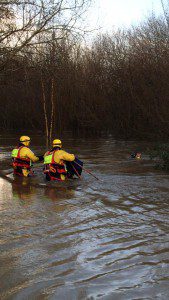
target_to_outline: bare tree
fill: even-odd
[[[91,0],[30,0],[24,1],[14,0],[12,1],[1,1],[0,6],[0,54],[9,59],[26,48],[27,49],[31,46],[38,45],[51,42],[53,32],[55,32],[55,39],[61,39],[71,32],[81,34],[83,29],[77,26],[77,22],[81,16],[86,10]]]
[[[169,30],[169,1],[167,0],[161,0],[161,3],[164,15],[168,28]]]
[[[9,1],[0,1],[0,73],[1,77],[6,75],[7,71],[11,72],[19,66],[15,66],[19,55],[21,57],[28,56],[30,52],[34,57],[35,60],[41,52],[43,57],[44,48],[50,44],[52,48],[55,41],[65,38],[71,34],[79,36],[83,34],[83,28],[77,25],[78,21],[87,9],[91,0],[14,0]],[[51,141],[54,122],[54,80],[52,67],[50,65],[50,69],[51,98],[50,96],[51,110],[49,115],[47,112],[47,99],[45,95],[45,79],[42,71],[40,76],[41,80],[41,85],[43,109],[47,144]],[[39,62],[39,66],[41,66],[41,62]],[[13,69],[13,62],[15,67]]]

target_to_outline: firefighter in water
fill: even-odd
[[[54,141],[53,139],[53,148],[49,151],[45,153],[44,158],[44,174],[46,174],[46,178],[49,182],[51,180],[55,180],[64,181],[67,177],[67,173],[66,166],[65,162],[67,161],[71,161],[70,162],[75,160],[75,158],[74,154],[70,154],[60,148],[62,148],[62,143],[59,139],[55,139]]]
[[[32,162],[36,162],[41,161],[43,160],[43,156],[35,156],[35,154],[31,151],[29,147],[30,143],[30,137],[26,136],[21,136],[19,141],[19,145],[13,149],[12,154],[11,154],[13,162],[12,164],[14,171],[14,175],[16,175],[26,177],[33,175],[33,172],[31,168],[32,164]]]

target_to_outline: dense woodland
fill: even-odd
[[[35,3],[22,5],[15,1],[5,1],[0,6],[1,24],[0,57],[0,127],[4,130],[16,130],[25,129],[45,131],[49,137],[54,129],[59,133],[69,130],[77,134],[97,134],[108,132],[117,137],[134,138],[159,138],[167,139],[169,135],[169,24],[165,15],[158,18],[153,15],[143,23],[138,26],[125,30],[119,30],[110,34],[98,34],[90,45],[86,46],[82,40],[80,30],[69,23],[79,16],[79,9],[85,10],[87,3],[83,1],[70,7],[71,14],[70,19],[63,22],[62,17],[63,8],[61,6],[58,18],[58,9],[53,19],[54,10],[51,18],[47,19],[51,11],[47,11],[42,7],[38,16],[39,9],[35,7]],[[18,12],[23,13],[22,20],[22,26],[18,32],[14,17]],[[37,14],[39,19],[39,27],[35,29]],[[25,22],[28,13],[28,5],[32,12]],[[44,1],[38,1],[40,5]]]

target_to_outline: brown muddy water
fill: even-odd
[[[64,148],[70,152],[76,153],[84,162],[84,166],[103,181],[99,181],[84,172],[81,180],[72,180],[64,183],[46,184],[42,172],[42,165],[34,166],[37,176],[27,181],[19,180],[14,180],[10,183],[0,177],[0,232],[1,236],[0,245],[0,284],[1,288],[0,299],[59,299],[63,300],[124,299],[169,299],[169,264],[169,223],[168,219],[169,207],[169,174],[154,169],[152,163],[144,153],[145,149],[151,144],[140,142],[115,141],[110,137],[106,139],[81,140],[65,139]],[[0,168],[4,170],[10,168],[10,152],[17,140],[16,136],[0,136]],[[38,154],[44,151],[41,138],[33,136],[32,149]],[[130,159],[129,155],[136,148],[140,148],[143,154],[141,160]],[[35,183],[42,183],[36,188]]]

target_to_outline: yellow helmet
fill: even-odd
[[[26,146],[28,146],[30,142],[30,137],[28,136],[21,136],[20,138],[20,142]]]
[[[57,139],[54,139],[52,145],[53,143],[53,147],[56,146],[60,147],[61,148],[62,147],[62,143],[61,140]]]

